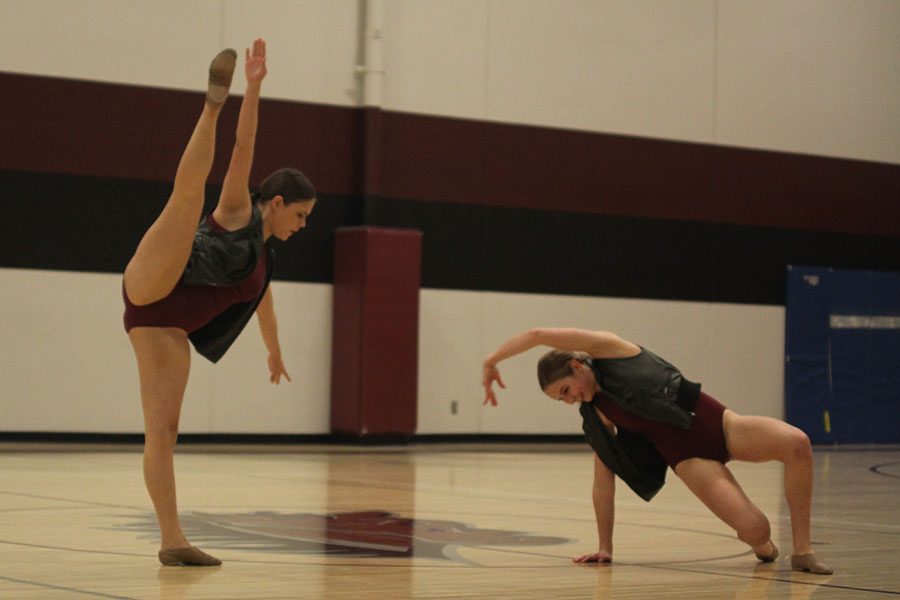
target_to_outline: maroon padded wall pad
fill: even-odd
[[[419,297],[421,274],[422,235],[418,230],[366,227],[336,229],[333,301],[331,428],[333,433],[362,437],[380,435],[412,435],[416,431]]]

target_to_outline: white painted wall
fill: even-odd
[[[896,163],[900,162],[900,3],[895,0],[721,0],[718,11],[716,143]]]
[[[4,310],[0,312],[0,383],[0,431],[38,431],[136,433],[143,430],[136,364],[122,322],[121,275],[9,269],[0,269],[0,285],[4,298]],[[215,366],[193,353],[192,370],[182,412],[181,431],[187,433],[327,433],[330,427],[331,285],[276,282],[272,284],[281,331],[280,340],[287,370],[293,383],[269,384],[265,350],[254,319],[224,358]]]
[[[385,22],[385,106],[393,110],[699,142],[896,163],[900,162],[900,3],[892,0],[564,0],[555,3],[542,0],[388,0]]]
[[[677,365],[689,379],[702,382],[704,390],[738,412],[783,417],[784,307],[524,294],[423,290],[421,298],[419,414],[418,429],[420,433],[450,433],[469,432],[494,433],[580,433],[580,420],[575,408],[548,399],[537,386],[536,362],[547,348],[535,349],[501,363],[500,372],[508,388],[499,391],[498,407],[482,407],[481,360],[507,339],[533,326],[553,326],[611,330],[648,348]],[[450,409],[452,401],[458,401],[459,413],[453,416]]]
[[[356,0],[0,0],[0,70],[4,71],[187,90],[205,90],[208,62],[222,47],[233,47],[242,52],[257,36],[267,39],[269,77],[265,81],[266,97],[321,103],[351,105],[356,103],[354,66],[356,59],[358,13]],[[237,84],[234,91],[242,93],[243,83]]]
[[[418,433],[579,433],[581,421],[572,408],[548,400],[536,386],[535,364],[542,351],[535,350],[500,365],[507,387],[497,408],[482,406],[481,369],[482,358],[509,337],[532,326],[568,326],[612,330],[651,349],[677,364],[688,377],[703,382],[705,390],[740,412],[782,417],[783,385],[783,309],[779,307],[440,290],[421,291],[418,414]],[[121,277],[117,275],[8,269],[0,269],[0,284],[5,300],[0,322],[2,360],[0,364],[0,431],[39,431],[137,433],[143,430],[134,357],[122,326]],[[294,381],[276,386],[269,384],[265,350],[254,321],[216,367],[195,354],[182,414],[183,433],[248,433],[319,434],[329,433],[331,358],[331,285],[277,282],[273,283],[285,364]],[[451,415],[450,402],[458,402],[459,414]]]
[[[404,0],[385,0],[383,105],[390,110],[537,125],[900,163],[900,2],[893,0]],[[257,35],[268,39],[270,72],[263,94],[272,98],[351,106],[359,103],[357,64],[361,10],[355,0],[0,0],[0,70],[191,90],[204,90],[207,59],[223,46],[245,47]]]
[[[395,2],[386,20],[385,62],[388,66],[385,89],[385,105],[394,110],[427,113],[438,112],[460,117],[687,140],[714,141],[715,3],[710,1],[548,2],[541,0],[505,0],[470,2]]]

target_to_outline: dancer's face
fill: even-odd
[[[272,212],[271,231],[273,236],[282,241],[286,240],[301,229],[306,228],[307,220],[315,206],[316,200],[301,201],[286,204],[281,196],[276,196],[272,201]]]
[[[587,366],[573,359],[571,363],[573,373],[549,384],[543,391],[552,399],[564,402],[570,405],[582,402],[590,402],[599,388],[593,373]]]

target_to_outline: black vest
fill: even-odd
[[[252,208],[251,221],[243,228],[233,231],[222,231],[211,228],[206,217],[202,219],[194,236],[191,254],[182,276],[182,283],[189,285],[217,286],[232,285],[245,279],[252,274],[264,249],[264,243],[261,211],[255,204]]]
[[[274,265],[274,253],[263,238],[262,214],[254,204],[250,224],[236,231],[216,231],[210,227],[206,218],[202,220],[195,235],[191,255],[182,277],[182,282],[187,285],[206,285],[211,286],[234,285],[251,275],[264,251],[267,255],[265,283],[260,294],[255,300],[232,305],[200,328],[189,334],[189,339],[198,353],[214,363],[218,361],[232,345],[254,313],[267,289],[272,276]]]
[[[643,347],[638,355],[626,358],[592,359],[592,368],[598,383],[608,398],[623,409],[647,420],[664,422],[682,429],[689,429],[693,416],[692,412],[700,393],[700,385],[685,379],[676,367]]]
[[[689,428],[693,417],[692,411],[700,394],[700,384],[685,379],[677,368],[651,352],[642,348],[641,353],[633,357],[612,359],[592,359],[592,369],[605,396],[625,410],[642,418],[663,422],[685,429]],[[615,436],[604,426],[592,403],[582,403],[580,409],[586,439],[600,459],[637,494],[646,501],[652,499],[665,483],[667,464],[652,444],[642,436],[619,427]]]

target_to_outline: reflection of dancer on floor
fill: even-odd
[[[827,575],[833,572],[812,553],[810,533],[813,463],[809,439],[801,430],[770,417],[740,416],[700,390],[700,385],[685,379],[675,367],[650,352],[610,332],[544,328],[527,331],[508,340],[483,362],[483,382],[487,403],[496,405],[493,381],[504,387],[496,364],[539,345],[555,348],[539,359],[538,378],[542,390],[553,399],[579,405],[588,439],[595,452],[593,498],[599,537],[599,551],[573,559],[577,562],[612,562],[615,474],[647,501],[663,486],[667,465],[712,512],[736,531],[739,538],[752,547],[758,559],[766,563],[776,560],[779,551],[770,538],[770,525],[765,515],[747,497],[725,464],[730,459],[753,462],[778,461],[784,463],[785,492],[790,511],[793,536],[792,569]]]
[[[220,52],[211,63],[206,103],[179,163],[171,194],[163,210],[142,239],[124,273],[125,327],[137,358],[145,426],[144,477],[161,529],[160,561],[165,564],[218,565],[220,561],[190,546],[180,526],[177,511],[173,461],[180,411],[190,367],[189,340],[199,353],[215,363],[225,352],[255,312],[267,351],[270,380],[277,385],[282,376],[289,380],[281,357],[272,293],[268,286],[274,259],[266,241],[273,236],[284,241],[303,227],[315,204],[315,190],[303,174],[293,169],[280,169],[264,180],[253,200],[248,185],[253,157],[261,83],[266,74],[265,42],[257,39],[246,53],[245,72],[247,84],[238,119],[235,143],[217,206],[198,226],[204,202],[204,186],[213,162],[216,124],[221,108],[227,98],[237,56],[233,49]]]

